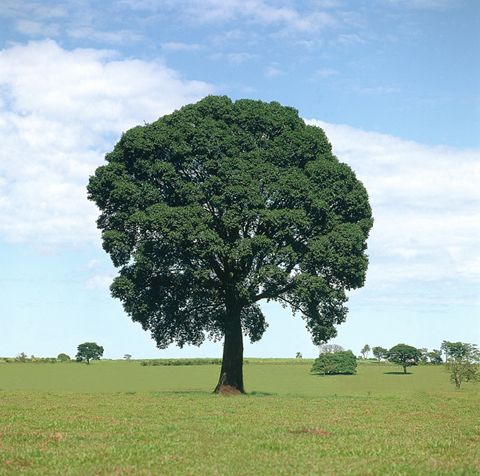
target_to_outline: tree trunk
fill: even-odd
[[[243,339],[240,318],[241,306],[228,306],[229,310],[226,321],[223,352],[222,364],[218,383],[214,391],[216,393],[230,394],[245,393],[243,381]]]
[[[404,374],[408,373],[407,372],[407,366],[403,366]]]

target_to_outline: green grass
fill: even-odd
[[[419,366],[406,375],[386,373],[402,370],[390,365],[360,364],[356,376],[316,376],[309,373],[311,361],[301,365],[293,360],[277,362],[251,362],[244,367],[248,396],[224,397],[210,394],[220,371],[218,365],[141,367],[138,362],[96,362],[90,366],[79,364],[0,364],[0,474],[243,474],[300,474],[417,475],[430,474],[475,475],[480,473],[480,387],[469,384],[456,391],[441,367]]]

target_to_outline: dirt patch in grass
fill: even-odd
[[[228,385],[220,385],[216,393],[227,396],[239,395],[243,394],[238,389],[232,386]]]

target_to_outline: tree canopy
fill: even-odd
[[[101,212],[97,223],[102,232],[103,247],[120,270],[111,287],[112,295],[121,300],[127,313],[149,331],[161,349],[172,343],[200,345],[207,335],[215,340],[225,336],[224,361],[239,360],[243,352],[242,333],[255,342],[261,338],[267,326],[259,301],[276,300],[302,315],[316,345],[324,343],[336,335],[335,326],[346,319],[346,291],[363,286],[367,268],[366,241],[373,222],[367,192],[350,167],[338,161],[322,129],[305,124],[295,109],[272,103],[249,100],[232,101],[226,97],[209,96],[197,103],[185,107],[152,123],[130,129],[106,157],[107,163],[97,169],[88,186],[89,198],[97,204]],[[232,357],[227,348],[237,349]]]
[[[387,357],[390,362],[397,364],[402,366],[405,374],[407,373],[407,367],[414,366],[418,365],[421,357],[421,353],[420,350],[412,346],[404,344],[397,344],[388,351]]]
[[[363,359],[366,359],[371,349],[369,345],[367,344],[365,344],[361,350],[361,352]]]
[[[384,348],[380,346],[374,346],[372,349],[373,354],[375,358],[376,358],[380,361],[382,359],[386,358],[388,354],[388,349]]]
[[[96,343],[94,342],[87,342],[80,344],[77,348],[76,361],[85,361],[88,365],[90,362],[90,360],[99,360],[102,356],[104,352],[104,348]]]
[[[467,343],[443,341],[441,347],[446,355],[446,369],[450,372],[451,380],[455,385],[457,389],[459,389],[463,381],[476,381],[480,379],[479,367],[480,361],[480,352],[478,349],[477,345]]]

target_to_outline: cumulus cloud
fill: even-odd
[[[151,0],[123,0],[123,4],[135,10],[141,9],[152,10],[181,8],[182,15],[191,21],[200,22],[232,22],[241,19],[263,25],[276,25],[289,30],[303,32],[317,31],[329,26],[335,25],[337,21],[334,16],[323,10],[334,5],[330,2],[327,6],[320,5],[316,8],[306,11],[294,7],[291,2],[277,2],[261,0],[179,0],[175,2],[167,1],[160,4]]]
[[[195,101],[212,92],[214,88],[207,83],[182,79],[178,74],[161,63],[119,59],[113,51],[86,49],[64,50],[55,41],[47,40],[9,47],[0,51],[0,137],[2,144],[0,151],[0,237],[12,241],[29,241],[37,244],[60,243],[77,243],[96,238],[95,221],[97,210],[86,198],[85,187],[89,176],[102,161],[104,153],[112,147],[122,132],[137,124],[151,121],[187,103]]]
[[[383,134],[362,131],[348,126],[331,124],[311,119],[309,123],[323,128],[333,145],[335,154],[354,169],[369,191],[375,219],[369,246],[371,258],[368,281],[373,285],[412,280],[439,281],[455,278],[480,280],[480,267],[472,265],[480,261],[480,253],[478,249],[480,199],[480,150],[460,150],[442,146],[428,146]]]

